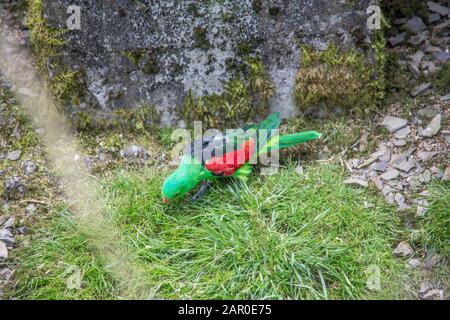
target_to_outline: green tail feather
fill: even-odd
[[[264,129],[268,130],[277,129],[279,126],[281,122],[280,118],[279,117],[279,112],[274,112],[276,113],[273,113],[267,118],[258,125],[258,129]]]
[[[307,131],[309,132],[304,132],[286,135],[280,136],[279,139],[279,149],[282,149],[292,147],[306,142],[312,140],[319,138],[320,138],[321,134],[315,131]]]

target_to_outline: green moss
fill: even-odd
[[[240,57],[244,57],[248,56],[253,53],[257,47],[261,42],[261,39],[257,38],[252,38],[248,40],[238,43],[236,49],[236,55]]]
[[[153,75],[158,73],[159,71],[158,61],[156,57],[151,57],[144,65],[142,70],[143,70],[144,73],[148,75]]]
[[[253,0],[252,3],[252,8],[258,15],[261,12],[262,8],[263,5],[262,0]]]
[[[152,75],[157,74],[160,70],[158,57],[164,50],[164,48],[161,47],[157,48],[141,48],[133,50],[126,50],[122,52],[122,55],[126,57],[130,62],[141,70],[148,75]]]
[[[259,58],[249,58],[245,61],[247,70],[245,80],[238,76],[225,83],[223,94],[214,94],[197,98],[193,96],[192,92],[189,92],[184,102],[181,113],[182,117],[189,123],[195,120],[202,120],[205,126],[216,128],[222,128],[226,126],[240,125],[244,122],[253,120],[258,116],[262,117],[266,115],[268,110],[268,101],[273,92],[273,88],[268,76],[264,69],[262,62]]]
[[[377,35],[373,43],[376,63],[370,64],[367,56],[353,50],[343,51],[333,44],[323,51],[318,51],[306,46],[301,46],[302,54],[301,66],[296,78],[294,92],[298,108],[304,110],[311,106],[319,106],[328,108],[340,107],[349,112],[367,113],[373,110],[384,96],[384,66],[385,62],[384,47],[384,40],[382,35]]]
[[[135,109],[121,109],[115,110],[113,116],[114,118],[109,127],[120,129],[126,131],[138,132],[143,131],[151,131],[155,128],[155,124],[159,124],[160,120],[159,114],[154,106],[151,106],[145,103],[140,103],[142,104]]]
[[[144,54],[145,54],[143,50],[126,50],[122,52],[122,55],[128,58],[134,65],[138,66],[140,61],[144,56]]]
[[[193,38],[194,36],[194,45],[197,49],[198,48],[206,50],[210,48],[211,46],[207,38],[207,29],[203,27],[197,27],[194,31]]]
[[[55,97],[60,101],[66,103],[79,104],[80,98],[84,95],[85,91],[83,79],[83,75],[79,72],[70,70],[66,67],[62,66],[59,60],[61,49],[67,44],[63,37],[67,30],[63,29],[58,29],[49,27],[44,17],[42,4],[41,0],[27,0],[28,8],[26,16],[26,25],[30,31],[30,39],[33,51],[36,57],[37,63],[42,75],[49,85]],[[52,78],[49,77],[49,68],[56,70],[56,76]]]
[[[44,17],[42,4],[41,0],[27,0],[28,8],[26,18],[26,25],[30,31],[30,39],[33,50],[36,56],[38,65],[44,75],[47,75],[47,68],[49,60],[58,56],[58,50],[67,43],[61,38],[66,31],[67,30],[61,30],[49,27]]]
[[[198,8],[197,4],[195,3],[190,3],[187,7],[187,11],[195,17],[200,17],[202,16],[199,11]]]
[[[277,6],[272,6],[274,7],[269,8],[269,14],[274,17],[278,16],[280,15],[282,10],[281,9],[281,8]]]
[[[82,86],[82,82],[80,78],[81,77],[81,73],[77,71],[71,71],[65,68],[53,79],[51,81],[51,87],[52,91],[57,98],[63,101],[67,101],[71,99],[74,104],[79,104],[79,97],[83,95],[84,89]]]

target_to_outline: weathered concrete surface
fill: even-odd
[[[51,27],[64,28],[69,16],[66,12],[69,5],[75,4],[81,6],[81,30],[69,31],[66,35],[69,44],[63,49],[63,64],[74,70],[80,70],[85,73],[89,99],[88,104],[90,109],[93,102],[97,105],[97,110],[107,114],[116,108],[133,107],[143,101],[156,106],[162,117],[161,121],[166,124],[174,123],[177,119],[176,107],[181,104],[187,92],[191,89],[196,96],[221,91],[223,82],[238,72],[233,66],[239,66],[245,55],[257,55],[261,56],[276,90],[271,102],[271,109],[281,111],[286,118],[294,113],[292,90],[296,72],[300,61],[298,45],[302,42],[323,50],[330,41],[346,47],[366,47],[370,41],[367,26],[367,7],[377,1],[371,0],[345,1],[337,0],[306,0],[264,1],[252,0],[193,1],[169,0],[165,1],[147,0],[76,1],[71,0],[42,0],[45,16]],[[141,54],[141,59],[135,64],[126,56],[125,52]]]

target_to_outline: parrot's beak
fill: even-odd
[[[169,199],[167,198],[163,198],[163,203],[168,204],[169,203]]]

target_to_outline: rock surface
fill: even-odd
[[[351,2],[303,0],[269,1],[232,0],[218,1],[156,1],[114,0],[105,5],[98,1],[77,2],[81,6],[82,18],[81,29],[67,32],[68,45],[63,48],[63,64],[74,70],[80,71],[84,76],[88,95],[87,100],[99,106],[99,112],[108,113],[117,108],[135,106],[142,101],[157,107],[163,123],[175,123],[176,114],[169,109],[180,104],[190,89],[195,96],[222,92],[224,82],[233,75],[232,66],[240,65],[247,54],[261,56],[277,92],[271,101],[272,109],[287,115],[293,112],[292,86],[300,61],[298,43],[303,43],[323,50],[330,41],[346,47],[352,47],[359,43],[367,43],[369,34],[366,10],[370,4],[376,4],[377,0],[364,0]],[[59,28],[66,27],[67,7],[74,2],[70,0],[42,0],[45,15],[51,27]]]
[[[386,116],[381,124],[383,126],[391,133],[393,133],[406,126],[407,124],[407,120],[401,118],[389,116]]]

